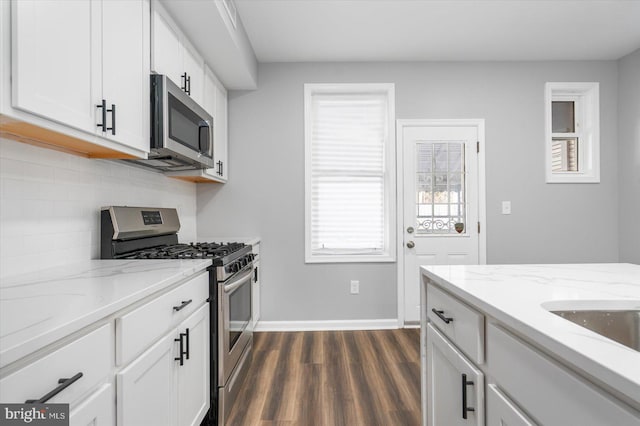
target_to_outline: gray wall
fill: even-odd
[[[227,185],[197,185],[198,227],[199,235],[259,235],[262,239],[263,320],[379,319],[396,317],[396,264],[343,264],[305,265],[304,260],[304,180],[303,83],[360,82],[396,83],[396,118],[484,118],[486,122],[487,244],[488,263],[514,263],[609,262],[618,260],[617,210],[618,203],[617,140],[617,61],[592,62],[430,63],[260,64],[258,90],[249,92],[231,92],[229,99],[230,174]],[[601,184],[544,184],[544,84],[548,81],[600,81],[601,129]],[[361,295],[349,295],[349,279],[360,279]],[[512,215],[500,215],[501,200],[512,200]]]
[[[640,49],[619,60],[619,114],[618,118],[619,128],[619,180],[620,184],[619,221],[620,261],[640,264],[640,119]]]

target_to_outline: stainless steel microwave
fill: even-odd
[[[214,167],[213,150],[213,117],[209,114],[186,93],[166,76],[154,74],[151,77],[151,132],[150,153],[147,160],[131,160],[141,165],[165,171],[174,171],[209,168]]]

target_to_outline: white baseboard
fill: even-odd
[[[342,330],[367,330],[390,329],[398,329],[398,319],[378,319],[376,320],[336,320],[314,321],[258,321],[253,331],[260,332],[291,331],[319,331]]]

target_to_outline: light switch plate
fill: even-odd
[[[502,214],[507,215],[511,214],[511,202],[509,201],[502,201]]]
[[[359,294],[359,281],[357,280],[351,280],[350,285],[350,293],[353,294]]]

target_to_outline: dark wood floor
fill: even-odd
[[[401,329],[399,330],[254,333],[253,361],[237,401],[233,408],[227,425],[240,426],[336,426],[340,425],[349,426],[407,426],[420,424],[420,384],[419,329]]]

